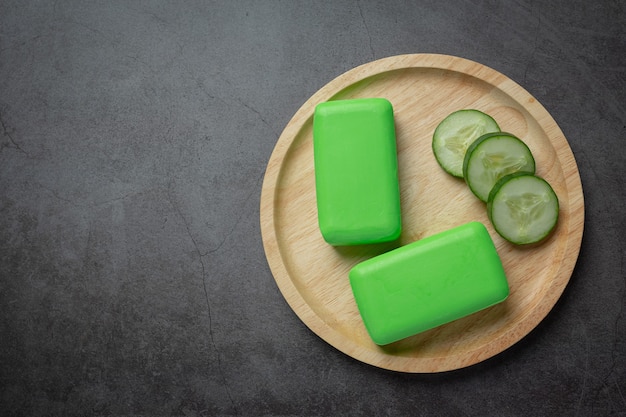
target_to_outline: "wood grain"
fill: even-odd
[[[456,57],[432,54],[416,54],[390,57],[360,66],[338,77],[316,92],[295,114],[283,131],[268,162],[261,195],[260,219],[263,242],[268,262],[280,291],[293,310],[312,331],[337,349],[363,362],[386,369],[417,373],[439,372],[470,366],[498,354],[524,337],[549,313],[568,283],[577,259],[583,232],[584,204],[581,182],[574,156],[560,128],[542,105],[520,86],[499,72],[472,61]],[[503,303],[448,324],[383,347],[375,345],[367,334],[354,301],[348,280],[348,271],[358,262],[389,250],[472,220],[481,221],[488,229],[502,260],[511,290],[509,298]],[[312,134],[312,117],[315,106],[322,101],[366,97],[385,97],[393,104],[396,124],[403,230],[400,241],[388,244],[336,248],[325,243],[318,229],[314,181]],[[462,180],[451,177],[438,166],[431,150],[432,134],[437,124],[449,113],[464,108],[475,108],[492,115],[504,131],[515,134],[528,145],[536,159],[537,173],[552,185],[559,198],[560,216],[556,230],[547,240],[530,248],[511,245],[496,234],[487,217],[485,205],[474,196]]]

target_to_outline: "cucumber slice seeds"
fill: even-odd
[[[490,116],[478,110],[472,109],[466,109],[453,112],[441,121],[434,131],[432,142],[432,147],[436,160],[443,169],[450,174],[456,177],[463,178],[463,160],[469,146],[478,138],[485,133],[494,132],[499,132],[500,128],[494,119]]]
[[[552,187],[543,179],[527,172],[519,172],[504,176],[496,184],[490,192],[487,205],[488,216],[498,234],[513,243],[522,245],[539,242],[549,235],[556,225],[558,219],[559,209],[558,199]]]
[[[487,202],[491,190],[497,181],[504,176],[511,173],[522,171],[535,173],[535,161],[529,148],[523,141],[511,134],[502,132],[503,133],[490,133],[483,135],[470,145],[465,155],[463,166],[464,177],[471,191],[483,202]]]

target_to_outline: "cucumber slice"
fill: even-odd
[[[499,179],[508,174],[520,171],[535,173],[535,161],[530,150],[526,144],[514,135],[503,132],[484,134],[470,145],[464,157],[463,170],[463,175],[470,189],[480,200],[487,202],[491,190]]]
[[[497,233],[510,242],[517,244],[529,244],[539,242],[549,235],[557,223],[559,212],[559,204],[558,199],[550,184],[543,179],[527,172],[519,172],[504,176],[496,184],[490,193],[487,205],[488,215]]]
[[[463,178],[463,161],[467,148],[477,139],[483,134],[491,132],[499,132],[500,128],[492,117],[478,110],[472,109],[457,110],[442,120],[435,130],[433,135],[432,146],[433,152],[438,163],[448,173],[456,177]]]

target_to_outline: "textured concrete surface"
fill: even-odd
[[[4,0],[0,2],[0,413],[4,416],[255,416],[406,415],[451,416],[626,416],[626,229],[624,176],[626,172],[626,4],[622,1],[324,1],[44,1]],[[376,369],[344,355],[311,333],[289,308],[277,288],[265,260],[259,228],[259,197],[266,163],[282,129],[304,101],[328,81],[354,66],[389,55],[432,52],[463,56],[497,69],[521,84],[544,105],[563,129],[579,164],[586,200],[586,226],[580,257],[569,285],[555,308],[533,332],[509,350],[477,366],[438,375],[407,375]]]

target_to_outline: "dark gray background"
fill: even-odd
[[[41,1],[1,0],[0,15],[0,415],[232,416],[403,415],[433,416],[626,416],[625,212],[626,6],[625,1],[301,1]],[[408,375],[378,369],[347,357],[309,331],[283,300],[266,263],[259,227],[259,200],[265,167],[279,135],[294,113],[315,91],[345,71],[372,60],[399,54],[427,52],[457,55],[490,66],[521,84],[547,108],[564,132],[577,159],[585,193],[586,217],[581,253],[571,281],[555,308],[531,334],[502,354],[470,368],[436,375]]]

